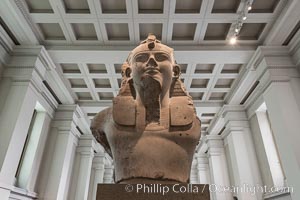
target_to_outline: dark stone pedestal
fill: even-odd
[[[196,184],[98,184],[97,193],[97,200],[210,200],[209,187],[208,185]]]

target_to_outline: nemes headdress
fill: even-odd
[[[131,66],[134,57],[138,54],[142,52],[149,51],[157,51],[166,53],[170,56],[171,60],[171,61],[174,65],[175,63],[173,52],[173,49],[163,44],[158,40],[157,41],[156,36],[150,33],[147,38],[147,39],[141,42],[140,45],[133,49],[129,55],[128,60],[128,62]]]

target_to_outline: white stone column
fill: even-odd
[[[263,95],[268,111],[272,129],[277,146],[280,157],[281,163],[287,179],[288,186],[293,187],[293,191],[291,195],[293,199],[300,199],[300,147],[299,143],[300,139],[300,99],[296,97],[300,92],[300,84],[298,79],[298,84],[294,84],[294,85],[290,82],[277,82],[275,81],[271,83]]]
[[[28,131],[36,102],[36,99],[33,90],[30,88],[28,83],[19,84],[17,83],[13,83],[10,90],[8,95],[6,98],[6,102],[0,116],[0,128],[1,132],[0,137],[0,169],[1,167],[0,176],[0,195],[2,199],[8,199],[13,185],[14,184],[15,176],[19,162],[25,142]]]
[[[1,199],[8,199],[12,188],[14,186],[15,176],[22,153],[35,107],[39,96],[42,91],[41,84],[42,86],[42,81],[45,75],[45,66],[40,61],[38,57],[38,53],[30,55],[26,51],[27,55],[20,56],[12,56],[10,62],[5,67],[1,78],[0,85],[0,144],[0,193]],[[19,51],[19,55],[23,54]]]
[[[109,155],[107,154],[105,154],[105,165],[104,169],[105,167],[104,174],[103,183],[114,183],[114,169],[113,162]]]
[[[113,174],[114,167],[110,165],[106,165],[105,168],[104,175],[104,179],[103,183],[114,183]]]
[[[212,200],[232,200],[233,198],[232,193],[227,191],[228,192],[222,192],[223,188],[229,187],[230,186],[230,182],[229,178],[228,169],[225,153],[223,140],[221,136],[215,135],[207,135],[206,137],[205,135],[205,140],[208,146],[208,150],[209,162],[211,178],[211,185],[210,187]]]
[[[50,135],[48,139],[48,143],[45,157],[44,162],[42,168],[43,170],[40,177],[41,183],[39,184],[40,198],[38,199],[52,199],[50,200],[66,199],[68,194],[68,190],[71,172],[75,153],[78,142],[78,138],[80,135],[80,133],[76,127],[78,120],[77,111],[78,107],[75,105],[60,105],[57,110],[53,121],[51,126]]]
[[[190,183],[193,184],[199,184],[199,180],[198,169],[198,164],[196,158],[194,157],[191,168],[190,179]]]
[[[227,142],[229,150],[231,164],[233,172],[234,184],[238,189],[235,193],[239,200],[252,200],[263,199],[263,191],[257,190],[254,194],[253,191],[254,187],[262,186],[262,183],[257,160],[251,135],[251,131],[249,127],[249,123],[245,112],[241,106],[225,106],[224,108],[223,117],[224,115],[226,129],[224,131],[223,136]]]
[[[292,199],[300,199],[300,144],[299,146],[300,137],[300,75],[295,65],[295,62],[291,59],[290,54],[287,49],[281,48],[270,49],[265,48],[263,52],[263,57],[259,58],[261,62],[257,65],[257,78],[260,81],[259,88],[267,108],[272,131],[280,159],[285,176],[287,180],[287,184],[289,187],[293,187],[293,192],[291,192]],[[279,52],[282,56],[277,56]]]
[[[276,187],[284,187],[286,183],[285,184],[285,179],[283,171],[279,157],[278,152],[273,135],[269,120],[268,121],[267,110],[265,104],[262,105],[264,106],[261,106],[260,110],[256,112],[256,115],[260,132],[266,155],[268,164],[268,169],[270,169],[270,175],[272,182],[272,184]]]
[[[105,157],[105,153],[103,152],[98,152],[100,153],[96,153],[93,160],[92,169],[93,173],[91,173],[89,197],[88,199],[91,200],[95,200],[96,198],[97,191],[97,187],[99,183],[103,183],[104,173]]]
[[[198,171],[199,183],[202,184],[209,184],[211,183],[210,178],[209,162],[208,157],[206,154],[201,154],[196,156],[198,164]]]
[[[77,181],[75,193],[75,200],[86,200],[88,197],[89,185],[93,158],[94,156],[94,151],[96,142],[93,136],[91,135],[84,135],[80,137],[79,144],[77,151],[79,154],[79,167],[78,171],[73,171],[73,176],[78,176]]]

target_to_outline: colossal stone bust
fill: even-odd
[[[121,88],[118,95],[113,101],[113,106],[102,111],[96,115],[92,122],[91,129],[93,134],[99,143],[101,143],[109,154],[113,157],[115,166],[115,181],[118,183],[174,183],[178,182],[185,183],[189,182],[190,170],[194,152],[200,137],[200,120],[197,118],[191,97],[187,93],[180,79],[180,68],[176,63],[173,56],[173,50],[156,39],[154,35],[149,35],[147,39],[144,41],[131,52],[127,60],[122,67],[122,79]]]

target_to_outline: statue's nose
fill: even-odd
[[[153,60],[155,59],[151,57],[148,61],[146,65],[148,67],[157,67],[158,66],[155,60]]]

